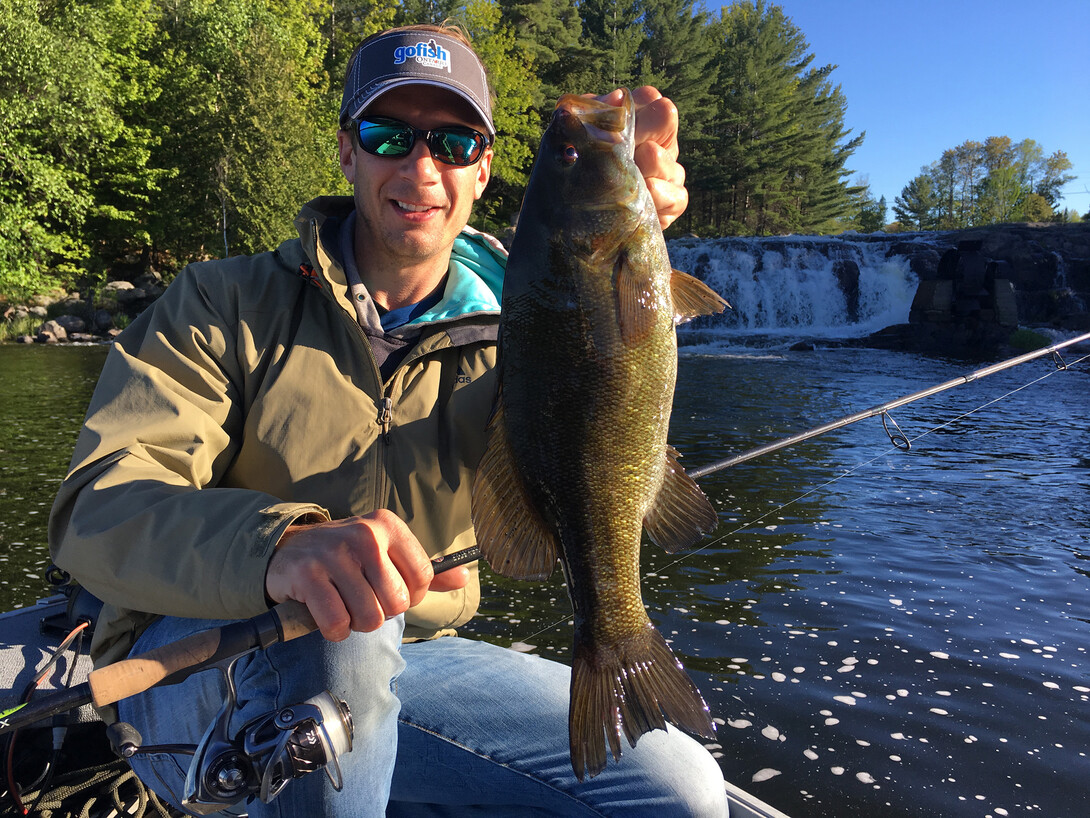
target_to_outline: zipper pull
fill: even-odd
[[[389,437],[392,420],[392,399],[384,396],[379,421],[382,431],[382,436],[385,443],[389,443]]]

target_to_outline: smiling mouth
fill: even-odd
[[[398,200],[394,200],[395,205],[400,209],[406,212],[419,213],[434,209],[433,206],[410,203]]]

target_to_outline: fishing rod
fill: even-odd
[[[881,416],[884,429],[894,445],[906,451],[912,446],[890,415],[890,411],[922,399],[1027,362],[1050,355],[1054,356],[1058,370],[1066,369],[1067,365],[1058,354],[1061,349],[1090,340],[1090,333],[1085,333],[1074,338],[975,370],[964,375],[857,413],[851,414],[811,429],[743,452],[737,455],[688,471],[690,477],[697,479],[772,452],[782,449],[875,416]],[[896,431],[891,433],[890,424]]]
[[[288,600],[255,617],[202,631],[134,657],[91,671],[86,682],[0,712],[0,735],[29,726],[43,719],[90,704],[102,707],[143,692],[155,686],[179,683],[193,674],[270,645],[291,640],[316,630],[317,626],[304,603]],[[473,546],[462,551],[432,559],[433,572],[437,574],[480,558],[480,548]]]

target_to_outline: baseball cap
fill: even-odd
[[[495,136],[490,95],[484,66],[474,51],[461,40],[441,32],[427,30],[412,29],[391,31],[364,42],[357,52],[347,73],[340,112],[341,127],[358,116],[383,93],[403,85],[424,84],[450,89],[467,101],[485,124],[490,138]]]

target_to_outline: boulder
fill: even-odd
[[[39,328],[36,337],[37,342],[47,344],[67,340],[67,332],[61,324],[54,320],[44,322]]]
[[[67,334],[85,332],[87,324],[83,319],[76,315],[70,314],[63,314],[53,320],[62,327]]]

